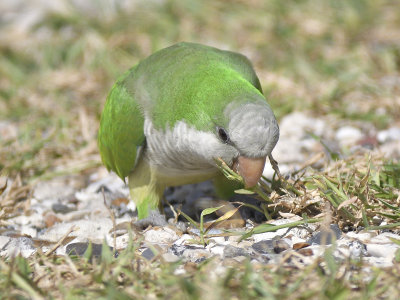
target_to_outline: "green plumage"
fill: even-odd
[[[145,122],[151,123],[152,128],[160,132],[166,132],[172,129],[178,121],[184,121],[187,126],[201,132],[215,133],[216,126],[227,127],[230,121],[224,112],[228,105],[233,104],[237,106],[249,102],[264,101],[260,83],[248,59],[241,54],[192,43],[180,43],[159,51],[142,61],[119,78],[108,96],[101,119],[98,140],[101,157],[107,169],[116,172],[124,181],[129,175],[129,184],[132,198],[136,202],[140,218],[146,217],[149,209],[156,209],[165,186],[205,180],[203,175],[194,175],[188,179],[183,169],[181,175],[167,175],[159,173],[160,162],[152,163],[150,155],[139,154],[147,151],[145,131]],[[176,155],[169,147],[164,153],[164,158]],[[196,171],[196,155],[193,156],[193,165],[188,168]],[[205,149],[206,155],[213,149]],[[158,149],[165,149],[161,145]],[[160,145],[164,142],[161,138]]]
[[[157,128],[164,128],[168,125],[173,126],[175,122],[184,119],[188,121],[198,129],[204,129],[210,127],[210,116],[222,116],[221,112],[229,102],[242,96],[244,102],[249,92],[254,93],[257,89],[261,94],[261,87],[258,79],[250,63],[246,57],[240,54],[227,51],[222,51],[211,47],[189,43],[180,43],[155,53],[140,63],[137,67],[125,80],[127,88],[135,98],[147,110],[151,112],[150,117]]]
[[[180,43],[159,51],[150,56],[121,76],[113,87],[107,99],[102,115],[99,132],[98,142],[102,159],[107,169],[115,172],[124,180],[134,168],[136,159],[137,147],[143,145],[145,138],[143,131],[143,110],[147,111],[154,125],[159,128],[173,127],[176,121],[185,120],[198,129],[205,130],[210,130],[217,124],[225,124],[222,112],[226,105],[234,99],[241,101],[247,101],[249,93],[261,93],[261,85],[248,59],[241,54],[192,43]]]
[[[125,79],[135,69],[133,68],[119,79],[113,87],[107,99],[102,115],[98,138],[98,144],[100,149],[100,153],[103,161],[108,170],[113,170],[120,177],[124,180],[132,170],[135,164],[138,147],[142,146],[145,142],[145,138],[143,130],[144,119],[138,105],[134,100],[124,84]]]

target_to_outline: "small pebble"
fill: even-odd
[[[171,226],[175,226],[177,229],[183,233],[187,231],[187,227],[185,222],[179,221],[175,223],[175,220],[171,218],[171,219],[168,220],[168,222]]]
[[[161,227],[163,228],[156,229],[152,229],[148,230],[143,234],[147,242],[158,244],[167,244],[172,243],[179,239],[179,237],[175,232],[175,231],[167,227]]]
[[[47,213],[44,217],[45,226],[48,228],[52,227],[54,224],[62,222],[61,221],[61,219],[60,219],[54,214],[50,212],[51,213]]]
[[[307,243],[303,243],[303,242],[301,243],[297,243],[293,244],[293,249],[296,250],[298,250],[309,246],[311,245]]]
[[[376,257],[381,257],[393,259],[397,250],[400,248],[398,245],[389,244],[385,245],[379,244],[367,244],[366,247],[367,250],[369,255]]]
[[[150,248],[146,248],[141,254],[142,257],[148,260],[150,260],[154,258],[155,256],[155,255],[151,249]]]
[[[189,261],[198,263],[203,261],[212,255],[211,254],[209,251],[208,251],[204,249],[187,249],[182,253],[182,257]]]
[[[69,255],[83,256],[88,248],[89,244],[88,242],[84,243],[85,242],[80,242],[76,243],[72,243],[67,245],[66,248],[66,253]],[[102,244],[100,244],[92,243],[92,252],[91,256],[94,257],[100,257],[102,252]]]
[[[127,198],[123,197],[119,197],[117,198],[113,200],[112,199],[112,203],[111,201],[112,205],[117,206],[121,206],[123,204],[127,205],[129,202],[129,200]]]
[[[290,248],[290,246],[285,240],[281,239],[277,240],[273,240],[273,248],[274,252],[278,254]]]
[[[189,247],[187,247],[183,245],[179,245],[176,244],[172,245],[169,249],[170,253],[171,253],[179,257],[182,256],[183,252]]]
[[[273,253],[273,248],[274,248],[272,240],[264,240],[253,244],[252,247],[254,250],[260,253],[265,254]]]
[[[70,212],[76,210],[66,205],[59,203],[55,203],[52,205],[52,209],[55,213],[66,214]]]
[[[321,244],[327,245],[332,244],[333,241],[339,239],[341,235],[341,231],[337,224],[331,224],[330,226],[330,230],[324,230],[322,229],[314,234],[307,242],[309,244],[316,244],[323,245]]]
[[[222,257],[224,256],[224,253],[225,247],[221,245],[215,245],[217,246],[213,246],[209,248],[210,252],[215,255],[218,255]]]
[[[143,229],[147,228],[149,226],[158,226],[162,227],[167,225],[168,224],[166,220],[164,215],[163,215],[157,210],[152,210],[151,212],[150,210],[148,217],[145,218],[137,221],[136,223],[135,221],[135,225],[140,228]]]
[[[373,216],[372,219],[373,224],[377,226],[379,226],[382,222],[383,221],[382,217],[378,216]]]
[[[393,127],[386,130],[383,130],[378,133],[377,138],[380,143],[384,143],[390,141],[396,141],[400,140],[400,128],[396,127]]]
[[[248,254],[244,249],[237,247],[232,246],[230,245],[226,245],[224,249],[223,254],[225,258],[233,258],[239,256],[248,256]]]
[[[337,141],[341,144],[346,146],[354,144],[356,144],[363,136],[362,132],[357,128],[350,126],[344,126],[339,129],[336,133],[335,137]]]
[[[353,258],[359,258],[368,254],[367,250],[366,245],[361,242],[357,240],[355,241],[350,242],[349,246],[350,256]]]
[[[0,241],[3,245],[0,250],[0,257],[12,257],[20,254],[24,257],[28,257],[32,255],[36,250],[36,249],[33,242],[31,238],[25,237],[11,238],[5,237],[1,237]]]
[[[297,253],[298,253],[304,256],[312,256],[314,254],[312,249],[306,248],[302,248],[298,250],[297,249]]]

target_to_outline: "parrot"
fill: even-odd
[[[141,61],[119,77],[109,92],[101,115],[98,136],[98,145],[102,162],[109,171],[113,171],[124,181],[128,179],[129,193],[136,206],[139,220],[147,217],[150,211],[158,211],[165,188],[201,182],[212,179],[218,196],[228,197],[238,188],[236,183],[227,180],[215,160],[220,159],[242,177],[245,188],[254,187],[261,178],[266,160],[279,140],[279,128],[275,115],[263,94],[260,82],[249,59],[242,54],[195,43],[181,42],[155,52]]]

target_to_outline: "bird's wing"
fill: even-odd
[[[108,170],[112,170],[120,177],[124,180],[135,167],[145,144],[145,137],[143,129],[144,125],[144,118],[137,102],[125,86],[125,81],[126,77],[131,76],[135,71],[135,67],[127,72],[116,82],[108,96],[106,102],[101,118],[98,139],[98,143],[102,160]]]

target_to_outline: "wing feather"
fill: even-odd
[[[145,145],[145,138],[143,129],[144,123],[144,117],[139,107],[132,94],[128,90],[125,85],[125,78],[132,75],[135,69],[133,68],[122,76],[113,87],[107,98],[101,118],[98,139],[98,143],[102,160],[108,170],[114,171],[118,176],[124,180],[134,168],[142,151],[139,150]]]

